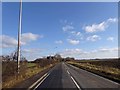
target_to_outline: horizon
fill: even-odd
[[[22,55],[28,59],[29,61],[42,57],[52,55],[59,54],[63,57],[73,57],[76,59],[80,59],[84,58],[88,59],[95,58],[118,58],[118,13],[117,8],[118,10],[118,6],[117,2],[101,2],[103,3],[97,2],[83,2],[75,3],[65,2],[61,3],[53,2],[48,2],[42,3],[44,2],[35,3],[23,2],[22,23],[22,35],[21,45]],[[2,51],[1,55],[5,55],[9,54],[13,52],[17,49],[17,33],[18,29],[19,9],[19,4],[18,2],[14,3],[12,3],[6,2],[2,3],[2,26],[3,30],[2,31],[2,35],[0,35],[2,46],[0,46],[0,48]]]

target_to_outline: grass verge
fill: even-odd
[[[9,77],[6,81],[2,83],[2,88],[11,88],[15,85],[33,76],[34,75],[35,75],[39,73],[44,70],[53,66],[53,64],[48,65],[44,67],[39,67],[35,64],[33,63],[29,63],[27,64],[27,68],[23,73],[22,71],[19,75],[9,76]]]

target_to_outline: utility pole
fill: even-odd
[[[19,21],[18,34],[18,43],[17,56],[17,71],[19,75],[20,67],[20,57],[21,59],[20,54],[21,54],[20,51],[21,40],[21,36],[22,22],[22,0],[20,0],[20,4],[19,15]]]

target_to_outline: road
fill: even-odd
[[[36,90],[44,88],[73,88],[77,90],[83,90],[88,88],[91,89],[89,88],[94,88],[94,89],[98,88],[102,90],[103,88],[114,89],[112,90],[118,89],[116,90],[120,89],[120,84],[117,83],[102,77],[89,72],[78,68],[71,65],[66,64],[63,62],[58,64],[54,67],[41,78],[40,77],[40,81],[35,87]]]

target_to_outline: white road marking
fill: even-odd
[[[100,78],[110,82],[116,84],[116,85],[120,86],[120,84],[111,80],[108,79],[103,77],[91,72],[77,67],[69,64],[70,66],[77,69],[82,70],[88,73]]]
[[[81,90],[80,86],[78,84],[72,76],[71,76],[69,71],[67,69],[67,72],[70,76],[72,80],[78,89]]]
[[[105,80],[115,84],[119,86],[120,86],[120,84],[111,80],[108,79],[98,75],[89,71],[82,69],[80,69],[84,71],[97,77]]]
[[[67,69],[67,73],[70,75],[69,71]]]
[[[79,68],[70,64],[69,63],[70,66],[76,69],[80,69]]]
[[[71,77],[71,78],[76,86],[77,86],[78,89],[81,90],[80,87],[72,76]]]
[[[47,73],[45,74],[39,79],[28,88],[28,90],[32,88],[39,82],[47,75]]]
[[[37,86],[40,86],[45,79],[50,75],[48,73],[47,76],[35,87],[34,90],[37,88],[39,87]]]

